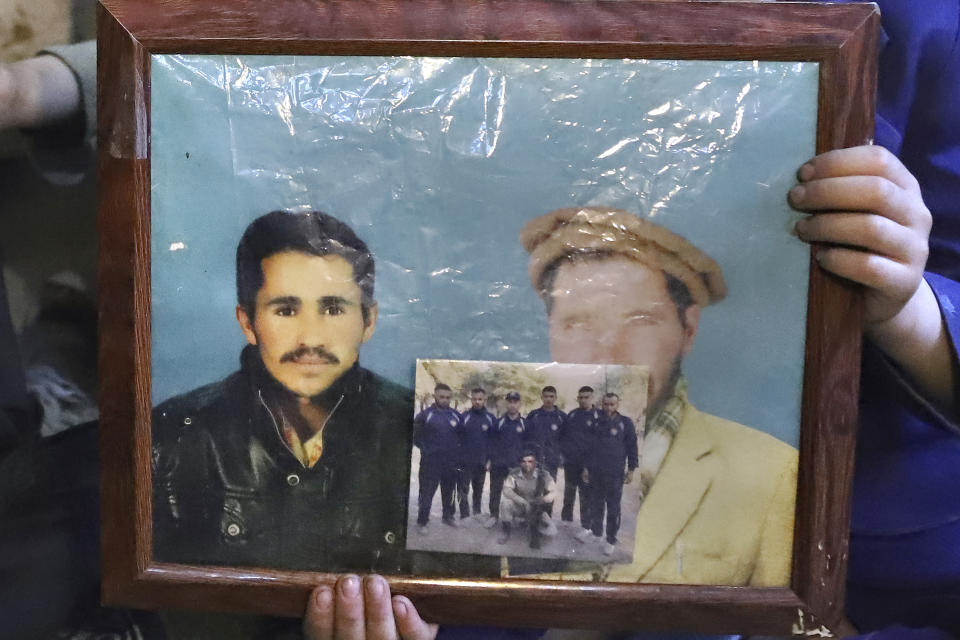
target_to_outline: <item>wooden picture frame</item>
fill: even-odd
[[[337,576],[308,572],[165,564],[152,560],[151,501],[151,55],[164,53],[464,56],[555,58],[635,58],[800,61],[820,64],[816,152],[867,143],[872,137],[879,15],[874,4],[849,4],[702,2],[613,2],[374,0],[261,3],[244,0],[149,2],[145,0],[102,0],[98,15],[99,33],[100,319],[103,600],[108,605],[147,608],[194,608],[300,616],[311,588]],[[858,289],[821,271],[811,260],[792,577],[786,588],[556,582],[513,579],[477,581],[402,576],[388,578],[393,592],[410,596],[425,619],[439,622],[610,629],[669,629],[831,637],[842,625],[851,484],[857,415],[861,315]]]

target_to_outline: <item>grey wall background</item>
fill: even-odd
[[[731,292],[727,300],[704,311],[697,343],[684,366],[694,403],[703,410],[762,429],[794,445],[798,439],[809,251],[788,232],[795,218],[784,200],[799,165],[814,154],[817,65],[790,63],[618,60],[565,60],[178,56],[154,56],[152,86],[153,402],[218,379],[236,369],[244,340],[235,322],[234,251],[246,224],[266,211],[320,209],[349,222],[375,253],[380,320],[374,338],[360,351],[362,364],[412,388],[416,357],[549,362],[544,308],[529,286],[519,232],[528,219],[566,205],[608,204],[646,216],[689,238],[721,263]]]

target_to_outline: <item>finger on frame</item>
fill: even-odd
[[[886,179],[872,176],[852,176],[816,180],[798,185],[791,189],[789,193],[790,204],[795,208],[806,211],[852,211],[876,213],[903,225],[923,227],[921,217],[923,207],[901,188]],[[922,211],[913,211],[919,207]]]
[[[392,602],[397,626],[402,640],[435,640],[438,630],[437,625],[428,624],[423,620],[410,600],[403,596],[394,596]]]
[[[822,213],[799,221],[796,226],[798,236],[803,240],[809,242],[820,242],[855,247],[885,256],[900,262],[926,261],[926,247],[916,239],[912,231],[884,217],[865,213]]]
[[[383,577],[376,575],[371,575],[364,578],[363,582],[364,594],[364,610],[367,640],[397,640],[397,628],[394,618],[389,586]]]
[[[320,585],[310,595],[305,617],[303,623],[303,635],[306,640],[332,640],[333,636],[334,616],[334,598],[333,591],[328,585]]]
[[[896,156],[883,147],[874,145],[865,145],[856,147],[829,151],[815,157],[799,168],[797,177],[802,181],[849,176],[877,176],[887,179],[906,190],[917,190],[918,186],[915,178]]]
[[[361,582],[357,575],[347,575],[339,578],[336,585],[334,628],[335,638],[339,640],[365,640],[365,630],[364,607]]]
[[[914,278],[912,269],[898,262],[882,256],[844,247],[821,248],[817,254],[818,263],[827,271],[880,292],[890,292],[908,288]]]

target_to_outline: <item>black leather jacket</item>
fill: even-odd
[[[242,369],[223,380],[163,402],[153,412],[154,557],[157,561],[310,570],[404,573],[410,570],[404,552],[413,393],[356,365],[324,394],[328,401],[343,397],[324,429],[324,454],[312,468],[305,467],[288,448],[277,427],[275,412],[277,398],[288,393],[267,373],[255,348],[247,347],[241,359]]]

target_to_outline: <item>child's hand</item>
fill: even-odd
[[[335,587],[319,587],[313,591],[308,602],[303,625],[303,635],[308,640],[433,640],[438,632],[438,627],[424,622],[409,599],[401,596],[391,597],[389,585],[383,577],[371,575],[361,580],[357,575],[339,577]]]
[[[923,278],[932,218],[923,201],[917,180],[894,155],[881,147],[861,146],[821,154],[802,166],[798,173],[800,183],[790,191],[789,200],[793,207],[814,214],[796,225],[796,231],[802,240],[829,244],[819,248],[818,259],[824,269],[865,286],[866,336],[902,369],[924,395],[946,410],[953,411],[958,407],[957,388],[958,373],[939,306],[933,291]]]
[[[828,243],[836,246],[819,248],[818,259],[824,269],[865,286],[867,328],[891,319],[901,312],[920,287],[928,252],[928,240],[932,221],[930,213],[924,204],[917,181],[896,157],[884,148],[876,146],[861,146],[823,153],[802,166],[798,173],[800,183],[790,191],[789,202],[795,209],[815,214],[795,225],[798,235],[803,241]]]

